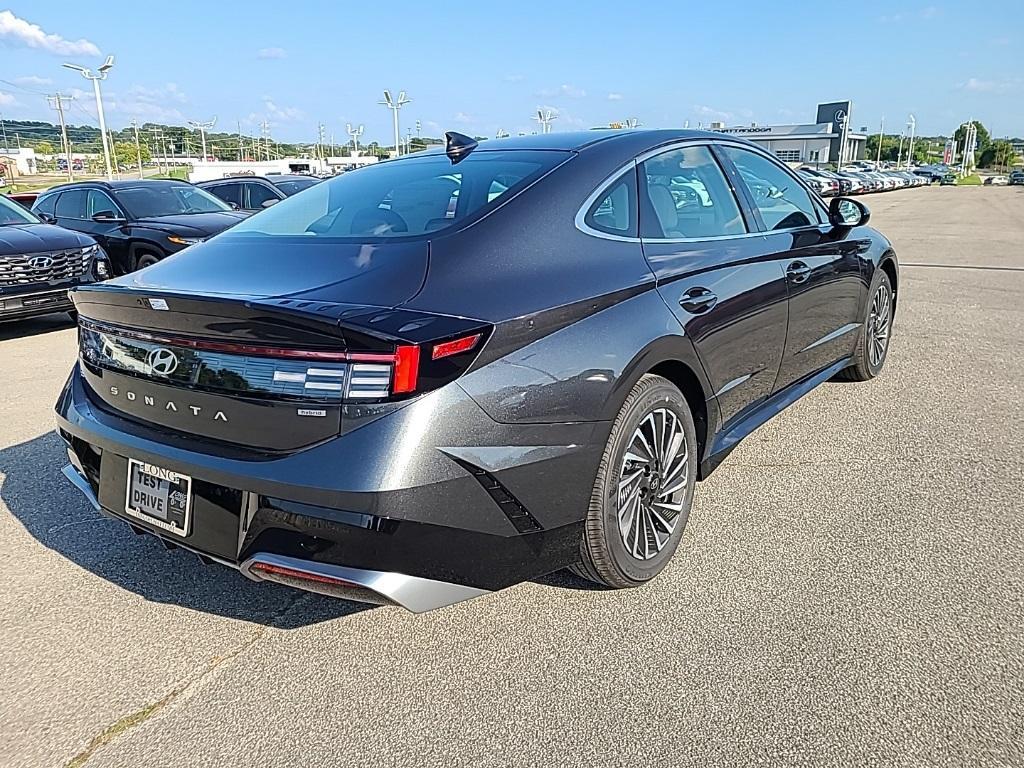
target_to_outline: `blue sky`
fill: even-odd
[[[390,141],[390,113],[378,103],[383,88],[405,89],[413,101],[402,110],[403,131],[419,118],[429,136],[451,129],[491,136],[500,128],[513,132],[535,130],[529,117],[541,106],[558,110],[554,131],[590,127],[633,116],[651,128],[724,120],[727,124],[812,122],[817,102],[852,98],[854,126],[876,131],[883,114],[888,132],[897,132],[912,111],[922,134],[948,133],[970,116],[981,120],[998,135],[1024,135],[1024,45],[1019,38],[1020,0],[980,3],[880,2],[689,2],[635,1],[434,3],[252,2],[244,4],[183,1],[155,4],[135,2],[75,3],[30,1],[0,7],[0,113],[9,118],[56,120],[42,95],[59,89],[79,96],[67,115],[72,123],[96,123],[90,84],[60,63],[98,64],[110,52],[117,62],[103,88],[109,123],[120,128],[132,119],[179,123],[218,116],[217,128],[255,133],[260,120],[268,119],[275,139],[313,142],[318,121],[341,143],[347,122],[365,124],[364,140]],[[1008,21],[988,31],[978,18]]]

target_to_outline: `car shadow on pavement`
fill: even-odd
[[[7,321],[0,324],[0,341],[34,336],[75,327],[75,322],[65,313],[57,313],[29,319]]]
[[[202,564],[196,555],[181,549],[167,550],[156,537],[135,535],[127,525],[95,512],[59,472],[68,463],[63,442],[53,431],[29,441],[0,450],[0,499],[36,541],[91,573],[153,602],[172,604],[199,611],[283,629],[293,629],[372,609],[376,606],[308,593],[265,582],[253,582],[228,567]]]

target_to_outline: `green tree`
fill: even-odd
[[[1006,140],[995,140],[977,156],[977,163],[979,167],[990,168],[1002,168],[1013,164],[1016,158],[1016,152],[1010,142]]]
[[[47,140],[43,140],[36,143],[34,148],[37,153],[43,155],[53,155],[55,152],[53,145]]]
[[[979,121],[975,121],[977,144],[975,152],[975,161],[979,163],[983,154],[992,142],[988,131]],[[957,143],[957,157],[963,156],[964,151],[964,141],[967,129],[965,125],[959,126],[954,134],[954,139]]]
[[[135,142],[119,142],[114,143],[114,156],[118,167],[134,168],[138,165],[139,159],[138,155],[141,154],[141,159],[143,164],[147,163],[150,158],[150,153],[149,148],[145,145],[140,145],[140,152],[137,154]]]
[[[903,161],[907,161],[907,154],[910,150],[909,137],[903,137],[901,150],[901,141],[898,135],[882,135],[882,143],[881,160],[895,163],[899,159]],[[928,140],[919,137],[915,142],[913,148],[913,161],[920,164],[928,162]],[[865,144],[864,159],[873,162],[878,156],[878,146],[879,138],[878,134],[868,136]]]

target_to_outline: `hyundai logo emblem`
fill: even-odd
[[[53,264],[53,259],[48,256],[39,256],[29,259],[29,265],[34,269],[41,270],[50,268]]]
[[[166,348],[161,348],[152,349],[147,356],[147,362],[152,372],[158,374],[166,376],[174,372],[178,366],[179,361],[174,352]]]

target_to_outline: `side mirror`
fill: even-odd
[[[261,205],[262,208],[268,208],[280,202],[277,198],[272,198],[264,201]]]
[[[864,204],[856,200],[843,197],[836,197],[831,200],[829,208],[829,221],[836,228],[850,228],[866,224],[870,218],[870,212]]]
[[[237,203],[233,202],[228,202],[229,207],[233,210],[239,210],[239,206]]]
[[[45,223],[50,224],[56,224],[57,222],[56,217],[50,214],[42,213],[38,213],[39,218]]]
[[[102,211],[96,212],[92,217],[93,222],[105,223],[118,223],[126,221],[113,211],[107,211]]]

